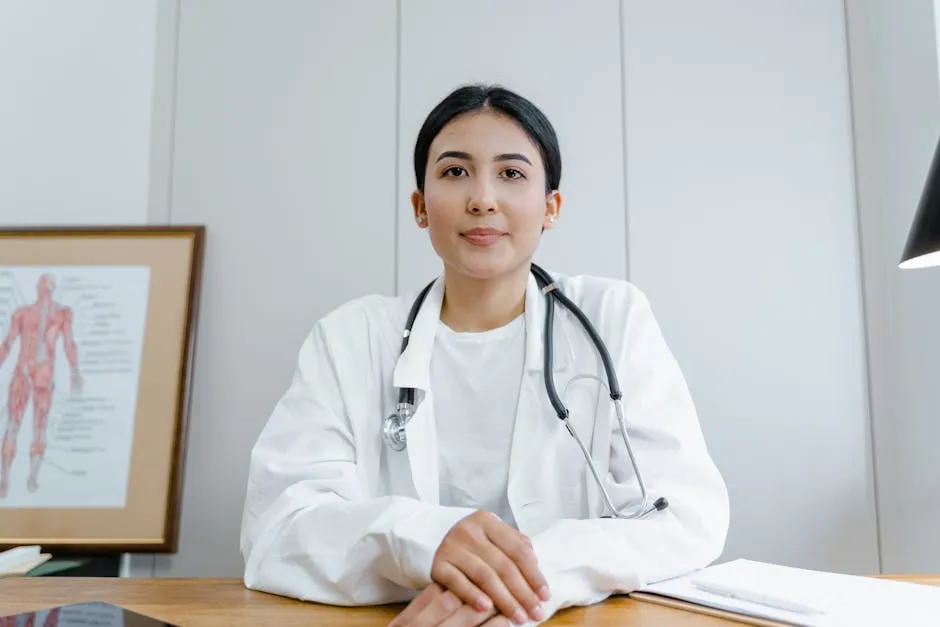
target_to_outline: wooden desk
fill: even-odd
[[[0,616],[48,608],[53,606],[86,601],[104,601],[184,627],[219,626],[252,626],[272,624],[282,627],[320,625],[343,627],[386,625],[403,606],[387,606],[371,608],[340,608],[296,601],[245,589],[238,579],[144,579],[35,577],[0,579]],[[617,597],[595,606],[562,610],[546,623],[553,625],[616,625],[624,627],[732,627],[738,623]],[[940,576],[897,576],[891,578],[940,586]]]

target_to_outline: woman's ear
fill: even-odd
[[[563,198],[558,190],[555,190],[546,196],[546,207],[543,226],[543,231],[553,229],[555,224],[559,219]]]
[[[421,229],[427,228],[428,224],[426,209],[423,194],[420,190],[416,190],[411,194],[411,199],[414,215],[416,222]]]

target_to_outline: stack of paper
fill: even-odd
[[[868,577],[833,573],[787,567],[741,559],[713,566],[684,576],[647,586],[630,595],[635,598],[674,606],[693,611],[723,615],[759,625],[791,625],[808,627],[853,626],[885,626],[894,625],[935,627],[940,624],[940,587]]]
[[[0,553],[0,578],[25,575],[34,568],[44,563],[51,558],[50,554],[41,553],[40,546],[21,546]]]

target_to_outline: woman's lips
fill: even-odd
[[[480,246],[490,246],[501,240],[506,233],[496,229],[488,228],[475,228],[462,233],[461,236],[473,245]]]

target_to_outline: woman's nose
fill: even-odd
[[[468,203],[468,208],[470,212],[475,214],[486,213],[492,213],[497,210],[498,204],[492,187],[489,183],[480,181],[474,188],[471,193]]]

